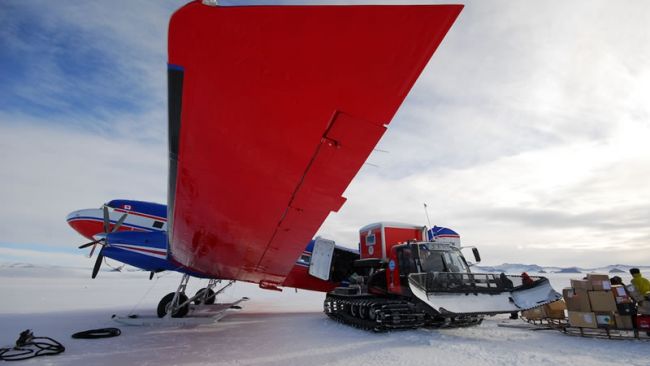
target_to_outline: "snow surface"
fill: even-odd
[[[147,272],[101,272],[96,280],[90,279],[90,270],[56,267],[0,265],[0,347],[12,345],[21,331],[29,328],[38,336],[50,336],[67,346],[64,354],[25,361],[21,364],[78,365],[330,365],[566,365],[650,365],[650,342],[634,340],[605,340],[567,336],[555,331],[535,331],[497,327],[498,323],[524,324],[519,320],[513,321],[501,316],[487,318],[482,325],[470,328],[439,330],[414,330],[377,334],[352,328],[330,320],[320,311],[324,294],[286,289],[282,293],[262,290],[251,284],[239,283],[229,289],[219,301],[233,301],[243,296],[251,297],[242,311],[233,311],[217,324],[194,327],[152,327],[120,326],[110,320],[112,314],[129,314],[152,315],[159,299],[177,287],[180,276],[175,273],[164,273],[149,281]],[[122,335],[115,338],[92,340],[76,340],[69,337],[72,333],[86,329],[116,326],[122,330]],[[576,274],[547,274],[557,291],[561,291]],[[193,279],[187,289],[192,294],[206,282]]]

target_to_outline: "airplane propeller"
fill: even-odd
[[[91,258],[93,254],[97,245],[100,245],[101,247],[94,265],[91,278],[95,278],[97,275],[104,257],[102,252],[104,248],[108,245],[107,240],[107,234],[116,232],[121,226],[125,220],[128,215],[127,212],[123,214],[114,225],[112,230],[110,230],[110,218],[108,208],[105,204],[103,207],[103,226],[104,232],[96,235],[97,236],[102,236],[100,239],[84,244],[77,248],[81,249],[92,246],[89,256]]]
[[[78,247],[78,249],[82,249],[90,246],[93,245],[97,244],[103,240],[104,240],[103,237],[102,239],[96,240],[82,245]]]
[[[94,265],[91,277],[92,279],[96,278],[97,275],[104,257],[102,251],[103,251],[103,247],[102,245],[102,249],[100,249],[99,253],[98,253],[96,261]]]

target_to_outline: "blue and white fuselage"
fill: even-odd
[[[209,278],[202,274],[191,270],[175,262],[168,251],[167,222],[167,206],[161,204],[130,200],[112,200],[100,208],[74,211],[67,216],[67,222],[73,229],[88,239],[94,241],[101,241],[101,255],[138,268],[146,271],[155,272],[170,270],[188,274],[195,277]],[[313,246],[312,240],[296,263],[300,266],[308,266]]]

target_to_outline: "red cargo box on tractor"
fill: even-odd
[[[359,252],[362,259],[371,258],[387,259],[390,249],[395,245],[412,241],[423,241],[426,237],[426,227],[409,224],[396,223],[392,222],[379,222],[364,226],[359,232],[360,237],[359,246]]]

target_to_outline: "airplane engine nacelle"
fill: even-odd
[[[165,232],[158,231],[154,232],[117,232],[108,234],[106,238],[107,242],[106,246],[103,250],[103,255],[118,261],[140,268],[144,270],[157,272],[165,270],[171,270],[176,267],[167,259],[167,235]]]

